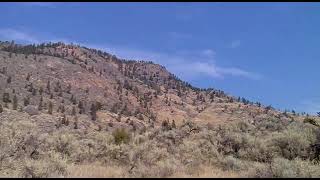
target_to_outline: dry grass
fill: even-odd
[[[294,122],[288,125],[281,121],[265,119],[254,126],[244,121],[219,128],[210,128],[188,121],[183,125],[171,130],[165,130],[158,127],[148,129],[143,133],[130,133],[131,139],[126,143],[117,144],[112,132],[104,130],[99,131],[89,126],[85,129],[73,129],[73,126],[64,126],[47,131],[44,122],[56,122],[55,116],[29,116],[22,112],[16,112],[6,109],[0,116],[1,120],[0,127],[0,176],[5,177],[158,177],[198,177],[202,178],[211,177],[231,178],[236,177],[318,177],[319,165],[308,160],[310,151],[309,146],[316,141],[316,127],[310,124],[304,124],[300,122]],[[273,169],[270,169],[269,163],[271,163]]]
[[[70,165],[68,168],[69,175],[66,177],[75,178],[79,178],[77,177],[84,178],[113,178],[118,177],[116,178],[122,177],[126,177],[127,172],[121,167],[115,166],[103,166],[99,164],[95,163],[91,163],[93,164],[79,165]]]
[[[198,168],[202,170],[200,170],[194,174],[188,174],[185,172],[175,172],[175,174],[170,177],[177,178],[235,178],[240,177],[240,174],[238,172],[232,171],[223,171],[221,168],[215,167],[206,166],[202,166]]]

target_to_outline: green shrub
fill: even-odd
[[[128,143],[130,140],[130,136],[126,131],[126,130],[122,128],[120,129],[116,129],[113,133],[115,143],[118,145],[122,143]]]
[[[298,124],[293,124],[289,126],[288,126],[286,130],[280,133],[274,133],[272,138],[270,140],[271,146],[273,151],[279,155],[287,159],[291,160],[296,158],[297,157],[304,159],[306,159],[310,157],[310,145],[314,143],[316,139],[316,135],[314,129],[307,125],[308,124],[296,123]]]
[[[303,122],[306,123],[308,123],[318,127],[320,127],[320,126],[315,120],[315,119],[307,117],[306,117]]]
[[[239,158],[253,161],[262,162],[267,162],[267,163],[271,162],[274,155],[271,148],[269,146],[268,142],[265,140],[260,138],[256,138],[252,136],[248,135],[244,137],[244,142],[245,140],[244,147],[246,147],[239,150]]]

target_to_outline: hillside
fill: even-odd
[[[222,123],[239,118],[244,118],[250,121],[265,116],[276,116],[280,118],[294,118],[293,114],[285,116],[280,112],[261,106],[227,95],[222,91],[211,89],[198,89],[180,80],[161,66],[150,62],[121,60],[112,55],[103,52],[74,45],[66,45],[61,43],[45,44],[37,46],[20,46],[7,43],[3,43],[2,47],[0,64],[2,68],[1,79],[1,94],[8,93],[11,98],[15,93],[18,100],[18,108],[24,108],[24,99],[28,99],[30,105],[38,106],[42,97],[43,112],[45,112],[49,102],[53,102],[53,115],[63,115],[72,116],[72,108],[77,112],[73,115],[89,119],[92,105],[98,104],[95,124],[104,123],[118,119],[123,123],[127,118],[146,126],[151,124],[158,125],[167,120],[180,124],[186,119],[216,123],[223,117]],[[62,105],[64,112],[59,111]],[[9,77],[11,82],[7,83]]]
[[[111,171],[107,176],[143,177],[198,176],[206,176],[240,177],[240,172],[245,167],[246,176],[258,176],[263,177],[288,176],[282,172],[276,173],[265,164],[277,162],[278,170],[287,161],[294,164],[288,169],[296,168],[297,163],[304,164],[314,171],[288,175],[303,177],[307,176],[318,177],[319,164],[313,163],[318,157],[319,149],[315,148],[319,141],[318,124],[319,118],[292,113],[276,111],[273,107],[250,102],[244,98],[235,97],[217,89],[199,89],[181,80],[162,66],[151,62],[120,59],[106,52],[76,45],[60,43],[51,43],[35,45],[19,45],[12,42],[0,42],[0,103],[1,139],[0,172],[1,176],[43,177],[50,176],[90,176],[90,170],[85,174],[76,174],[85,171],[78,168],[93,168],[106,172]],[[213,172],[201,172],[210,171],[211,166],[219,170]],[[118,169],[118,174],[112,174],[112,168]],[[145,172],[147,167],[151,167],[150,172]],[[253,162],[256,169],[250,168]],[[221,168],[218,164],[225,164]]]

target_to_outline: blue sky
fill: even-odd
[[[98,48],[114,54],[119,57],[140,60],[151,60],[162,65],[182,79],[198,87],[212,87],[223,90],[232,95],[245,97],[252,101],[259,101],[266,105],[271,105],[280,109],[293,109],[310,113],[320,112],[320,85],[319,81],[320,73],[320,35],[320,3],[315,3],[0,3],[0,40],[14,40],[20,43],[36,43],[46,41],[63,41],[67,43],[73,42],[94,48]]]

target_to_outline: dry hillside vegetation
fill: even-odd
[[[271,107],[251,102],[243,98],[234,97],[216,89],[199,89],[177,78],[162,66],[146,61],[122,60],[113,55],[97,50],[79,46],[60,43],[52,43],[36,45],[18,45],[12,42],[0,42],[0,173],[1,177],[320,177],[320,167],[318,163],[320,150],[319,118],[293,112],[281,112]]]

